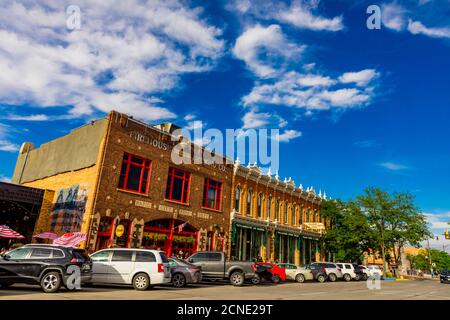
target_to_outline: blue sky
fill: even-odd
[[[295,183],[325,191],[334,198],[352,198],[370,185],[393,191],[409,191],[417,196],[417,204],[427,215],[435,233],[441,234],[450,218],[449,186],[450,176],[450,150],[448,144],[450,133],[450,1],[423,0],[395,2],[335,1],[162,1],[112,1],[106,5],[101,1],[41,1],[23,1],[1,2],[0,7],[0,139],[0,178],[6,180],[12,176],[18,149],[22,141],[31,141],[37,145],[55,138],[113,109],[128,113],[149,123],[156,123],[167,120],[189,127],[199,119],[209,128],[279,128],[282,136],[280,147],[280,177],[293,177]],[[366,8],[371,4],[379,5],[382,15],[381,30],[368,30]],[[68,30],[66,7],[75,3],[81,10],[81,29]]]

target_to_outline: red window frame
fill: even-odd
[[[172,201],[187,204],[189,203],[191,173],[186,171],[181,170],[173,167],[169,167],[168,179],[167,183],[166,192],[166,199]],[[181,199],[177,199],[173,198],[173,190],[174,182],[175,178],[183,180],[182,181]]]
[[[218,181],[208,178],[206,178],[205,181],[204,193],[203,198],[203,207],[216,210],[221,210],[222,188],[222,183]],[[208,192],[210,188],[215,190],[214,202],[213,206],[210,206],[208,202]]]
[[[121,177],[123,173],[122,168],[124,164],[126,165],[124,178],[123,182],[123,186],[120,186],[120,176],[119,178],[119,184],[118,189],[126,191],[134,192],[142,194],[147,195],[149,190],[150,178],[152,164],[151,160],[127,153],[124,153],[121,169],[120,175]],[[138,190],[135,190],[127,188],[129,175],[130,170],[131,166],[139,167],[141,169],[141,173],[139,181],[139,185]],[[142,163],[133,162],[133,157],[142,160]],[[146,168],[148,171],[146,179],[146,183],[143,187],[143,182],[145,179],[145,172]],[[142,191],[142,187],[146,188]]]

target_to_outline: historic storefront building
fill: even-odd
[[[87,234],[87,240],[83,245],[90,251],[108,247],[140,247],[162,249],[169,254],[182,252],[190,254],[199,250],[227,250],[229,239],[233,165],[175,164],[171,157],[173,147],[181,141],[186,143],[181,136],[174,140],[172,133],[177,127],[171,124],[165,124],[153,127],[118,112],[112,112],[106,117],[74,130],[65,136],[35,148],[31,143],[25,143],[17,160],[13,181],[21,184],[55,191],[54,204],[48,215],[40,216],[40,233],[44,228],[57,233],[80,231]]]
[[[303,191],[302,186],[296,187],[295,183],[290,178],[281,181],[277,175],[272,177],[270,173],[265,174],[256,166],[241,166],[238,161],[234,164],[231,221],[232,236],[230,251],[230,256],[235,259],[252,261],[259,258],[265,261],[305,264],[325,259],[322,236],[327,224],[320,216],[320,203],[323,197],[321,194],[317,195],[312,188]]]

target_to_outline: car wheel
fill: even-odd
[[[357,274],[355,277],[356,282],[357,281],[360,281],[361,280],[361,276]]]
[[[133,286],[135,290],[143,291],[148,289],[150,285],[150,280],[148,275],[144,273],[139,273],[133,277]]]
[[[251,281],[253,285],[259,285],[261,282],[261,278],[258,276],[256,276],[252,278]]]
[[[53,293],[59,290],[61,286],[61,277],[59,273],[55,271],[51,271],[43,275],[41,279],[40,283],[42,290],[46,293]]]
[[[272,278],[272,282],[276,284],[278,284],[280,281],[280,277],[277,275],[273,275]]]
[[[330,273],[328,277],[329,281],[334,282],[337,280],[337,276],[333,273]]]
[[[368,275],[367,274],[363,274],[362,279],[364,281],[366,281],[368,279]]]
[[[304,275],[300,274],[297,274],[295,278],[296,282],[301,283],[302,283],[306,280],[305,279]]]
[[[234,286],[242,286],[244,283],[244,279],[245,281],[244,275],[242,272],[236,271],[237,272],[233,272],[230,277],[230,283]]]
[[[172,284],[173,282],[174,287],[180,288],[186,286],[186,279],[184,275],[180,273],[178,273],[174,275],[172,279]]]
[[[321,283],[324,283],[326,279],[327,278],[323,275],[319,275],[317,278],[317,281]]]
[[[350,274],[344,274],[343,279],[344,277],[344,280],[348,282],[351,281],[351,277]]]

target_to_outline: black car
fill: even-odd
[[[70,266],[78,266],[81,274],[81,283],[88,282],[92,276],[92,260],[86,253],[84,249],[71,248],[59,246],[40,244],[26,245],[8,252],[0,257],[0,287],[5,288],[10,286],[15,283],[39,284],[44,292],[49,293],[57,292],[62,284],[71,291],[75,287],[68,284],[75,284],[75,280],[76,272],[76,268],[72,267],[68,270]]]
[[[450,271],[448,270],[442,270],[440,274],[440,282],[443,283],[450,283]]]
[[[353,265],[354,271],[356,275],[356,279],[354,279],[358,281],[361,280],[367,280],[368,277],[367,276],[364,272],[362,268],[357,264],[355,263],[351,264]]]
[[[326,263],[314,263],[309,266],[304,267],[306,268],[310,268],[314,279],[319,282],[323,283],[324,282],[328,279],[328,275],[326,269]]]

